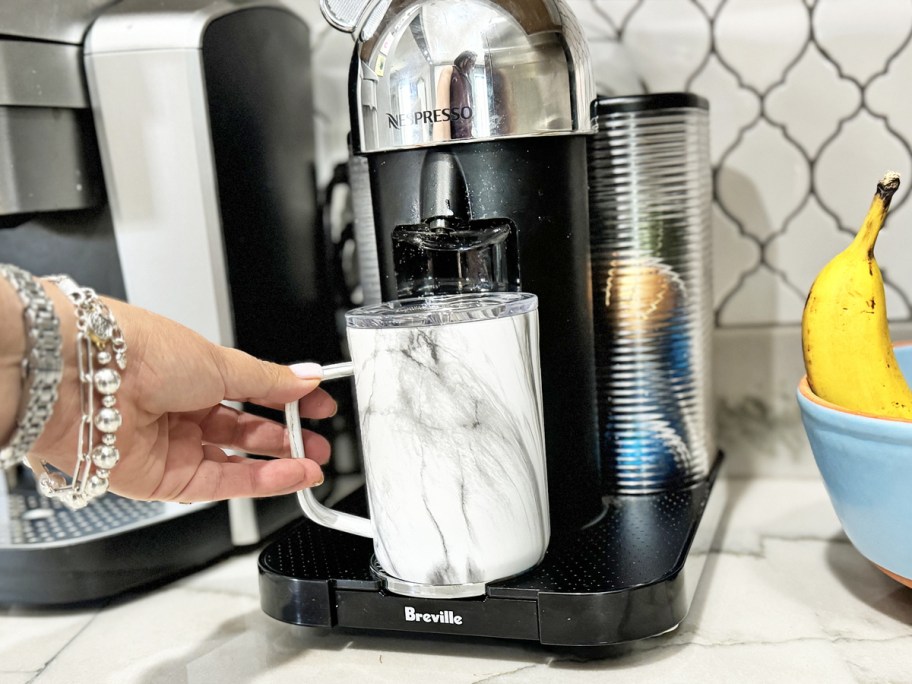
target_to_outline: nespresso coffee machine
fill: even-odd
[[[303,353],[325,362],[340,356],[317,204],[310,71],[310,31],[303,21],[278,2],[233,0],[6,0],[0,7],[0,247],[0,261],[9,260],[37,274],[68,273],[81,283],[176,319],[210,339],[279,362],[299,361]],[[240,548],[249,548],[300,515],[294,497],[188,505],[130,501],[110,494],[80,511],[70,511],[36,494],[30,471],[17,467],[0,480],[0,603],[55,604],[93,600],[180,575]]]
[[[366,253],[376,254],[376,268],[369,270],[385,300],[458,292],[527,291],[539,296],[542,375],[552,537],[544,562],[524,575],[490,584],[482,598],[442,599],[398,595],[371,572],[371,541],[302,521],[265,549],[260,558],[261,604],[268,615],[293,624],[514,638],[561,646],[600,646],[670,631],[685,617],[724,503],[718,461],[694,486],[636,495],[605,491],[600,471],[590,255],[587,146],[597,127],[587,45],[573,16],[560,0],[374,0],[360,3],[323,1],[324,14],[335,27],[354,32],[355,42],[349,85],[353,156],[367,172],[372,210],[369,224],[355,231]],[[340,501],[338,509],[364,514],[367,508],[363,491]]]

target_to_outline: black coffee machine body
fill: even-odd
[[[370,572],[371,540],[331,531],[306,521],[266,548],[259,558],[261,606],[273,618],[300,625],[430,632],[530,640],[557,646],[602,646],[672,630],[686,615],[725,499],[721,494],[711,498],[719,465],[694,487],[638,497],[603,492],[599,467],[589,232],[587,146],[595,131],[592,84],[587,46],[575,18],[561,0],[366,0],[359,3],[322,0],[324,15],[335,27],[354,33],[355,45],[349,83],[353,194],[370,196],[371,211],[355,214],[357,250],[377,263],[360,265],[363,289],[387,300],[458,292],[529,291],[539,296],[543,396],[552,536],[542,564],[520,576],[489,584],[484,597],[465,600],[397,595]],[[411,610],[431,614],[450,610],[460,621],[432,624],[407,620]],[[337,509],[364,514],[368,511],[363,490],[337,503]]]
[[[549,462],[549,495],[553,528],[580,527],[601,513],[597,453],[587,194],[587,136],[594,131],[590,105],[594,97],[587,47],[572,16],[545,2],[516,3],[510,12],[489,2],[433,2],[394,2],[369,38],[359,42],[350,77],[353,154],[367,158],[383,300],[459,292],[530,291],[539,297],[544,414]]]

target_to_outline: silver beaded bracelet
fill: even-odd
[[[125,370],[127,346],[122,333],[112,313],[91,288],[80,287],[67,276],[51,276],[49,280],[57,284],[74,304],[77,321],[77,359],[80,390],[81,420],[76,465],[69,485],[59,472],[42,463],[45,471],[38,477],[38,488],[45,496],[59,500],[68,507],[74,509],[82,508],[108,490],[110,470],[118,463],[120,455],[116,445],[116,433],[122,422],[122,416],[116,407],[116,395],[121,383],[120,371]],[[96,409],[95,392],[100,396],[100,408]],[[117,369],[111,367],[112,360]]]
[[[8,444],[0,449],[0,469],[5,469],[23,461],[40,435],[56,404],[59,381],[62,375],[61,337],[59,329],[59,321],[52,303],[39,283],[25,270],[9,264],[0,264],[0,275],[12,285],[23,303],[23,316],[26,338],[26,349],[22,364],[22,395],[16,421],[16,427]]]

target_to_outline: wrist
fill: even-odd
[[[4,321],[0,328],[0,446],[7,444],[13,433],[16,423],[16,418],[22,395],[22,362],[26,348],[23,314],[23,304],[10,283],[5,278],[0,278],[0,321]]]
[[[11,264],[0,264],[0,276],[10,285],[20,301],[21,331],[25,349],[19,362],[20,378],[19,401],[13,416],[14,427],[5,444],[0,447],[0,468],[20,463],[30,452],[45,426],[55,406],[62,371],[61,340],[58,318],[53,304],[38,281],[26,271]],[[7,385],[11,382],[10,361],[17,354],[8,354],[6,364]],[[11,352],[19,346],[11,338],[8,342]],[[4,419],[9,420],[9,405]]]

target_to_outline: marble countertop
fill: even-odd
[[[238,555],[164,587],[119,598],[102,607],[57,610],[0,607],[0,684],[35,682],[199,683],[313,681],[336,682],[534,683],[539,682],[731,682],[912,682],[912,592],[882,575],[855,551],[842,533],[819,479],[731,479],[728,505],[688,616],[678,629],[661,636],[618,647],[607,658],[589,661],[518,642],[331,631],[287,625],[264,615],[259,606],[256,553]]]

